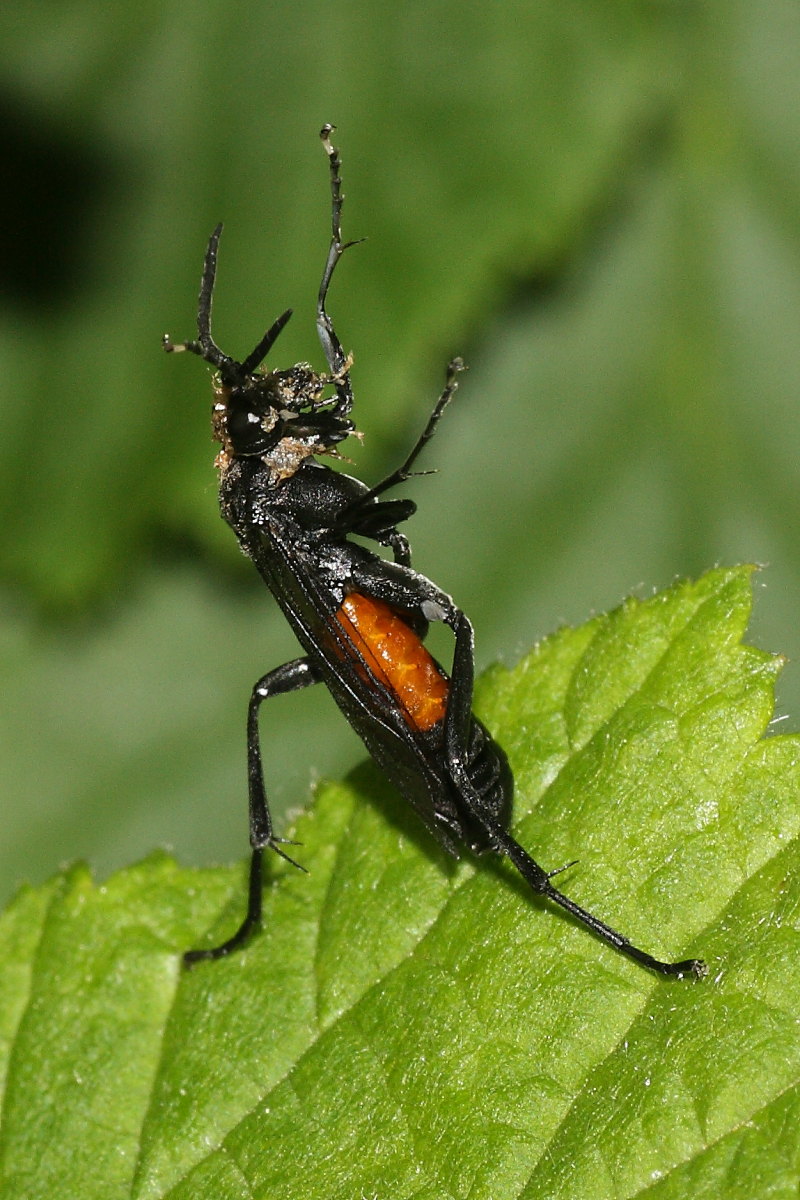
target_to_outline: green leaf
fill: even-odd
[[[646,948],[667,958],[702,953],[711,970],[704,981],[664,980],[642,970],[530,895],[506,863],[446,860],[371,767],[357,770],[346,785],[326,786],[295,827],[307,876],[276,860],[265,896],[265,932],[231,960],[180,971],[179,951],[223,937],[242,915],[244,870],[186,871],[160,855],[94,886],[82,867],[16,899],[0,923],[0,1021],[6,1064],[0,1146],[3,1200],[49,1197],[291,1198],[586,1198],[789,1195],[799,1181],[800,973],[798,861],[800,738],[766,736],[779,660],[740,643],[750,608],[749,569],[721,570],[547,639],[512,672],[496,668],[481,683],[477,708],[509,753],[517,784],[514,833],[550,869],[579,856],[562,888]]]

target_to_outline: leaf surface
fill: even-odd
[[[496,668],[482,681],[477,708],[508,751],[516,777],[515,835],[550,869],[580,857],[561,882],[565,891],[657,955],[703,954],[711,970],[705,981],[661,980],[624,959],[530,895],[509,867],[487,859],[452,862],[437,851],[372,768],[360,768],[345,785],[326,785],[296,828],[308,877],[277,861],[265,898],[265,931],[246,951],[228,961],[179,971],[178,950],[224,936],[240,918],[244,895],[243,870],[187,871],[160,855],[94,886],[82,867],[16,899],[0,924],[2,1027],[7,1056],[0,1149],[4,1198],[32,1200],[56,1194],[182,1198],[394,1197],[578,1198],[778,1195],[798,1182],[797,1090],[800,1073],[797,832],[800,743],[796,736],[766,736],[779,660],[740,643],[750,606],[749,570],[721,570],[547,639],[512,671]]]

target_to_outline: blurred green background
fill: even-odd
[[[409,486],[421,509],[409,527],[418,567],[452,593],[476,623],[479,665],[514,659],[547,631],[721,562],[762,561],[753,634],[756,643],[798,658],[800,418],[800,11],[794,1],[558,0],[476,5],[428,0],[389,8],[364,1],[134,4],[71,3],[6,6],[1,18],[0,108],[4,141],[0,272],[2,669],[0,894],[82,856],[102,873],[166,844],[185,862],[227,861],[246,853],[244,714],[254,679],[295,652],[290,634],[216,513],[208,370],[196,360],[163,356],[160,335],[191,336],[204,243],[217,220],[225,219],[215,317],[216,340],[232,355],[246,353],[280,310],[296,308],[271,363],[321,362],[312,316],[329,233],[327,166],[316,131],[334,121],[344,163],[345,236],[369,238],[346,258],[329,300],[345,348],[355,351],[356,416],[367,437],[349,451],[368,481],[395,465],[425,421],[449,357],[460,352],[472,367],[423,465],[440,471]],[[363,751],[322,692],[277,700],[263,715],[269,786],[279,813],[306,805],[312,779],[345,771]],[[800,672],[790,664],[780,688],[779,716],[798,712]]]

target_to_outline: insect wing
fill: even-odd
[[[458,797],[445,765],[444,744],[444,718],[426,730],[414,727],[386,676],[341,620],[342,599],[329,587],[309,556],[298,553],[289,528],[280,520],[271,520],[246,547],[311,660],[316,664],[335,701],[377,762],[449,852],[457,855],[456,840],[463,834]]]

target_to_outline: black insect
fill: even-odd
[[[273,830],[264,784],[258,726],[260,704],[269,697],[323,682],[378,764],[440,842],[455,857],[462,845],[507,856],[532,888],[561,906],[606,942],[643,965],[667,975],[703,975],[705,966],[695,958],[669,964],[654,958],[555,889],[547,872],[508,833],[513,783],[505,755],[473,713],[473,626],[449,596],[411,568],[409,543],[397,527],[416,511],[412,500],[383,498],[406,479],[455,391],[462,361],[449,363],[446,384],[419,439],[401,466],[372,488],[317,461],[317,455],[336,455],[336,447],[354,432],[350,365],[326,310],[326,299],[336,264],[352,242],[342,242],[340,159],[327,124],[320,133],[329,160],[332,203],[332,238],[319,289],[316,324],[329,369],[322,375],[303,363],[278,371],[260,366],[292,313],[282,313],[243,362],[227,357],[211,338],[210,319],[221,225],[212,233],[206,254],[199,298],[197,340],[175,345],[165,336],[166,351],[189,350],[215,367],[213,431],[222,448],[218,455],[221,511],[287,617],[305,653],[260,678],[252,691],[247,722],[250,843],[252,848],[247,914],[237,933],[218,947],[188,951],[185,963],[222,957],[241,947],[261,924],[263,852],[268,847],[288,858]],[[455,636],[452,668],[449,676],[422,645],[430,622],[444,622]],[[392,562],[350,540],[354,534],[390,549]]]

